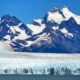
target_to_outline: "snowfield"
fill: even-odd
[[[80,54],[55,54],[57,53],[53,54],[47,53],[49,54],[43,53],[29,53],[13,52],[3,52],[1,53],[0,54],[0,74],[46,74],[61,75],[80,75]]]

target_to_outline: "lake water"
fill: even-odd
[[[63,76],[59,76],[47,75],[43,76],[45,75],[40,76],[42,75],[38,76],[40,75],[0,75],[0,80],[80,80],[80,76],[69,76],[71,75]]]

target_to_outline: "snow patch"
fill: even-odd
[[[53,26],[52,29],[54,30],[58,30],[59,28],[59,26]]]
[[[10,46],[10,45],[5,42],[1,43],[3,42],[0,42],[0,53],[5,52],[12,51],[11,47]]]
[[[59,30],[61,31],[61,32],[65,34],[65,36],[69,36],[73,37],[73,34],[68,32],[69,31],[65,28]]]
[[[34,21],[40,24],[42,23],[42,19],[34,19]]]
[[[64,20],[63,16],[57,11],[58,12],[52,12],[54,13],[48,12],[48,19],[46,20],[51,21],[52,20],[59,24]]]
[[[4,35],[4,39],[11,40],[10,35],[6,35],[5,37]]]
[[[45,27],[45,24],[41,24],[41,26],[37,26],[32,24],[27,24],[27,25],[33,32],[32,33],[33,35],[36,34],[40,33]]]

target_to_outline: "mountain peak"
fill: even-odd
[[[43,22],[53,21],[57,23],[58,24],[59,24],[63,21],[69,20],[72,16],[73,17],[77,23],[78,24],[80,24],[80,20],[79,16],[76,15],[69,10],[68,7],[65,7],[61,9],[62,8],[59,8],[55,7],[54,10],[48,12],[44,18],[43,17],[44,21]]]
[[[50,12],[58,12],[56,11],[62,12],[60,11],[64,12],[62,11],[68,11],[66,12],[70,11],[68,7],[67,8],[66,6],[62,8],[54,7],[52,11]]]
[[[19,24],[21,21],[14,16],[6,15],[4,15],[1,19],[1,21],[6,23],[11,26],[15,26]]]
[[[69,8],[65,6],[65,7],[62,8],[62,10],[67,11],[69,11]]]
[[[3,20],[6,21],[10,19],[12,17],[9,15],[4,15],[1,19],[2,22]]]
[[[52,11],[53,12],[60,11],[61,9],[57,7],[54,7]]]
[[[41,24],[42,20],[43,19],[34,19],[34,21]]]
[[[62,11],[60,10],[62,9],[56,9],[56,10],[49,12],[48,13],[47,17],[47,21],[54,21],[59,24],[62,22],[60,21],[63,21],[65,17]]]

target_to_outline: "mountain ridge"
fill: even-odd
[[[80,45],[79,40],[80,42],[80,20],[79,16],[78,16],[73,13],[66,7],[65,8],[59,9],[60,8],[55,8],[54,10],[50,12],[50,11],[41,19],[34,19],[32,23],[26,25],[16,18],[17,17],[7,15],[3,16],[0,21],[0,42],[9,44],[13,50],[13,51],[26,52],[34,52],[39,53],[37,52],[52,53],[79,53],[80,51],[79,49]]]

